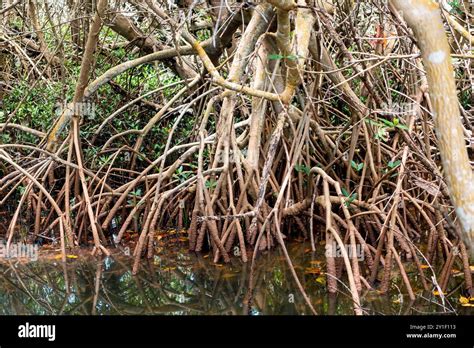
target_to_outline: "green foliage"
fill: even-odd
[[[357,199],[357,193],[350,194],[345,188],[341,188],[341,190],[343,194],[347,199],[346,198],[344,205],[345,203],[346,207],[349,207],[352,202]]]
[[[394,162],[393,161],[389,161],[387,165],[390,169],[392,169],[396,168],[401,164],[401,160],[398,160]]]
[[[369,119],[366,119],[366,122],[372,125],[374,125],[378,127],[398,128],[404,130],[408,130],[408,128],[406,125],[400,124],[399,120],[398,118],[394,118],[393,121],[385,120],[387,119],[380,118],[380,121],[382,122],[377,122],[373,120]]]
[[[138,188],[133,191],[130,192],[129,195],[132,196],[132,199],[128,200],[128,204],[134,206],[137,204],[140,199],[142,195],[142,191],[141,188]]]
[[[0,122],[5,122],[8,116],[18,108],[15,114],[11,120],[12,123],[26,125],[31,128],[39,130],[49,129],[50,126],[59,106],[58,102],[63,102],[57,97],[62,95],[62,86],[58,83],[52,83],[50,88],[40,81],[33,89],[28,82],[24,81],[13,85],[12,91],[4,96],[3,105],[4,109],[0,115]],[[36,137],[30,134],[22,132],[15,132],[17,142],[22,142],[31,143],[36,141]],[[2,136],[2,141],[10,140]]]
[[[387,167],[389,168],[384,169],[383,172],[386,173],[395,169],[400,166],[401,162],[401,160],[396,160],[398,161],[390,161],[387,163]],[[395,177],[399,174],[396,172],[389,177]]]
[[[274,60],[283,59],[284,57],[283,55],[277,54],[269,54],[268,57],[269,60]]]
[[[278,54],[269,54],[268,57],[269,60],[273,60],[286,59],[293,61],[295,61],[299,58],[295,55],[290,55],[286,56]]]
[[[2,132],[0,135],[0,144],[10,143],[11,139],[10,135],[8,133]],[[0,123],[5,121],[4,120],[6,119],[3,111],[0,110]]]
[[[462,90],[460,94],[459,95],[460,104],[462,105],[464,109],[469,110],[472,108],[472,90],[469,88],[465,88],[467,89]]]
[[[20,195],[23,195],[25,193],[26,189],[26,187],[22,185],[21,185],[17,187],[17,190]]]
[[[130,196],[131,195],[135,197],[137,197],[141,196],[142,192],[143,191],[139,188],[138,188],[135,190],[130,192]]]
[[[201,29],[196,32],[197,39],[202,42],[210,38],[211,36],[211,31],[208,29]]]
[[[105,165],[109,164],[110,160],[111,160],[111,156],[108,156],[104,155],[99,157],[99,165]]]
[[[355,171],[359,172],[363,169],[364,165],[364,163],[356,163],[355,161],[351,161],[351,166]]]
[[[215,189],[217,185],[217,181],[214,179],[208,179],[210,180],[206,180],[205,185],[205,187],[211,190]]]
[[[6,144],[11,142],[11,138],[9,134],[5,133],[1,133],[3,134],[0,134],[0,144]]]
[[[174,178],[179,180],[181,183],[184,182],[191,176],[192,172],[190,171],[184,171],[184,170],[183,166],[180,166],[173,175]]]
[[[310,173],[310,168],[305,165],[301,164],[303,165],[295,165],[294,169],[298,172],[303,173],[307,175],[311,174]]]
[[[391,121],[381,118],[379,118],[381,122],[378,122],[371,119],[365,119],[365,122],[376,127],[376,131],[375,138],[384,141],[388,141],[388,131],[391,130],[396,129],[396,128],[404,130],[408,130],[407,126],[403,124],[401,124],[398,118],[395,118]]]
[[[450,0],[452,1],[448,1],[448,3],[452,8],[450,11],[450,12],[458,15],[462,15],[463,14],[462,5],[462,1],[460,0]]]

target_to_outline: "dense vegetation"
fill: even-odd
[[[349,286],[356,314],[362,314],[358,298],[362,289],[377,285],[382,293],[388,292],[395,267],[407,294],[414,300],[413,286],[404,269],[408,263],[414,266],[423,289],[447,292],[453,268],[464,271],[464,289],[473,291],[469,254],[474,233],[473,134],[473,14],[471,1],[408,1],[270,0],[256,3],[235,1],[77,0],[0,1],[0,15],[0,234],[9,244],[16,240],[59,242],[64,261],[69,249],[93,246],[93,254],[109,254],[112,248],[127,243],[123,236],[131,230],[140,232],[133,246],[133,272],[137,273],[142,257],[152,257],[161,232],[167,228],[186,229],[190,251],[211,250],[215,262],[238,258],[253,265],[260,251],[281,247],[291,270],[293,264],[286,250],[287,240],[306,239],[313,248],[349,245],[338,258],[327,252],[326,270],[328,291],[337,293],[341,280]],[[315,311],[293,268],[292,273],[310,309]],[[249,288],[255,282],[252,268]]]

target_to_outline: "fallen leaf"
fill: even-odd
[[[463,296],[460,296],[459,301],[462,305],[463,304],[469,303],[469,299]]]
[[[430,267],[427,265],[420,265],[421,270],[422,269],[426,269]]]
[[[440,292],[436,290],[434,292],[433,290],[433,295],[438,296],[440,296]],[[446,293],[443,293],[443,295],[446,295]]]
[[[309,264],[314,264],[319,265],[323,262],[319,260],[313,260],[309,262],[311,263]]]
[[[321,283],[319,284],[325,285],[326,283],[326,279],[325,277],[321,275],[321,277],[320,275],[317,279],[316,277],[316,282]]]
[[[474,307],[474,304],[468,303],[464,304],[461,304],[461,306],[466,307]]]
[[[310,268],[306,268],[304,273],[307,274],[320,274],[321,272],[321,268],[317,267],[308,267]]]
[[[76,255],[66,255],[66,258],[72,259],[76,259],[79,257]],[[59,255],[55,255],[54,258],[55,259],[57,260],[62,259],[62,254],[57,254]]]

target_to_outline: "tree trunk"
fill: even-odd
[[[471,248],[471,256],[474,256],[474,176],[471,168],[464,138],[452,63],[450,56],[450,49],[440,13],[439,5],[433,1],[425,0],[391,0],[393,5],[398,9],[414,32],[419,47],[421,51],[427,75],[433,109],[433,117],[436,133],[439,140],[439,147],[445,176],[450,193],[452,201],[464,232],[463,237],[465,243]]]

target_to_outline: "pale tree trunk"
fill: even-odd
[[[464,138],[454,76],[454,72],[450,56],[450,49],[440,13],[439,4],[429,0],[390,0],[396,9],[401,12],[404,18],[412,29],[416,37],[418,45],[421,51],[427,75],[433,109],[433,117],[445,176],[452,200],[463,230],[463,238],[465,242],[471,249],[471,255],[474,255],[474,176],[471,168]]]

